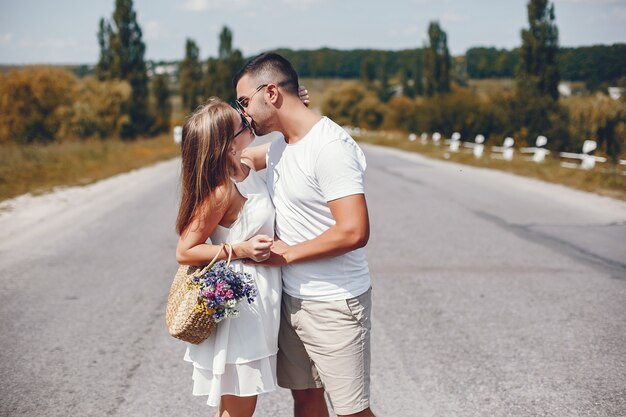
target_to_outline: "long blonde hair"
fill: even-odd
[[[222,184],[231,185],[228,154],[235,128],[230,106],[218,98],[212,96],[207,102],[196,109],[186,120],[183,126],[182,144],[181,199],[176,225],[176,230],[180,236],[196,216],[202,216],[212,207],[215,189]]]

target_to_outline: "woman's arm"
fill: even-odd
[[[201,218],[195,217],[179,238],[176,251],[176,259],[179,264],[198,266],[204,265],[211,261],[219,251],[218,260],[223,260],[228,258],[227,250],[221,250],[221,245],[210,244],[206,242],[223,217],[229,207],[230,193],[225,187],[219,187],[216,193],[216,197],[211,209],[207,209],[205,214]],[[271,237],[264,235],[257,235],[246,241],[237,243],[232,245],[233,250],[232,259],[250,258],[256,261],[261,261],[267,259],[272,242]]]
[[[255,171],[259,171],[266,168],[266,156],[269,148],[272,142],[267,143],[262,145],[245,148],[242,153],[241,159],[246,162],[250,166],[252,166]]]

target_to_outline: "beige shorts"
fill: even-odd
[[[370,387],[370,370],[371,288],[363,294],[351,299],[336,301],[314,301],[298,299],[283,293],[279,337],[279,351],[277,357],[277,374],[278,384],[282,387],[292,389],[324,388],[335,413],[341,415],[357,413],[369,407]]]

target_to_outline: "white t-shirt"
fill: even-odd
[[[266,176],[268,189],[276,210],[276,234],[281,240],[290,245],[314,239],[336,223],[326,202],[356,194],[364,194],[364,173],[366,166],[365,156],[359,147],[343,128],[324,116],[303,138],[293,144],[287,144],[282,136],[274,139],[268,151]],[[282,267],[283,290],[288,294],[301,299],[314,300],[339,300],[355,297],[370,289],[370,276],[364,249],[360,248],[340,256],[314,261],[296,263]]]

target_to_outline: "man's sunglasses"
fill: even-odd
[[[232,139],[234,139],[235,138],[246,130],[250,130],[251,134],[255,134],[255,132],[252,126],[248,120],[240,109],[236,103],[231,103],[231,107],[233,107],[237,112],[240,116],[242,124],[242,128],[233,135]]]
[[[252,97],[257,93],[263,88],[268,86],[270,84],[264,84],[260,85],[253,91],[251,95],[247,97],[243,96],[236,100],[235,102],[238,107],[241,111],[245,111],[245,108],[247,108]]]

